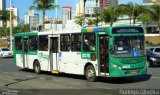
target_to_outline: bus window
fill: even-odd
[[[60,49],[62,51],[70,51],[70,35],[69,34],[67,35],[61,35],[60,38],[60,46],[61,44]]]
[[[87,34],[83,34],[83,51],[90,52],[95,51],[95,37],[94,33],[85,33]]]
[[[42,51],[48,51],[48,36],[47,35],[43,36],[45,35],[41,36],[39,36],[39,50]]]
[[[22,50],[22,40],[21,42],[22,38],[23,37],[15,37],[15,46],[16,50]]]
[[[81,35],[79,34],[72,34],[71,37],[71,50],[74,51],[80,51],[81,49]]]
[[[29,50],[37,50],[37,36],[32,36],[30,37],[29,38]]]
[[[144,56],[144,37],[142,36],[127,36],[123,37],[117,36],[116,38],[115,36],[114,47],[114,52],[111,53],[117,57],[127,57],[140,56]]]

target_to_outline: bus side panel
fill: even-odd
[[[40,64],[41,68],[41,70],[46,71],[50,71],[50,67],[49,56],[49,52],[47,51],[38,51],[38,60]]]
[[[23,55],[21,54],[17,54],[15,55],[16,59],[16,65],[19,67],[23,68]]]
[[[65,73],[79,74],[83,74],[83,69],[80,68],[81,63],[82,65],[81,57],[81,53],[79,52],[61,52],[61,62],[60,60],[61,65]]]
[[[33,69],[33,65],[35,60],[39,58],[38,57],[37,55],[27,55],[27,57],[28,63],[27,61],[29,69]]]
[[[62,56],[60,62],[60,71],[61,73],[63,69],[63,72],[67,73],[74,74],[84,75],[84,70],[87,63],[91,63],[94,67],[96,72],[96,76],[98,76],[98,68],[97,61],[93,61],[86,59],[82,59],[81,57],[81,53],[79,52],[62,52],[61,55]]]

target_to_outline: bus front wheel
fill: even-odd
[[[40,63],[37,61],[34,62],[34,65],[33,69],[34,67],[34,72],[38,74],[41,72]]]
[[[96,73],[94,67],[91,65],[87,66],[87,67],[85,71],[85,75],[87,80],[92,82],[96,80]]]
[[[1,54],[0,58],[3,58],[3,55]]]

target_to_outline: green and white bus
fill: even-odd
[[[81,75],[85,75],[88,81],[94,81],[98,76],[105,77],[126,77],[133,76],[142,75],[147,73],[146,57],[145,52],[145,45],[144,32],[142,27],[138,26],[114,26],[112,27],[94,27],[78,29],[69,30],[55,31],[49,30],[51,31],[37,32],[29,32],[19,33],[14,35],[15,39],[14,58],[14,63],[18,66],[22,68],[33,69],[36,73],[40,73],[42,71],[49,71],[53,73],[65,73]]]

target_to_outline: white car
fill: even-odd
[[[8,48],[4,47],[0,47],[0,58],[9,57],[13,57],[13,51],[10,51]]]

